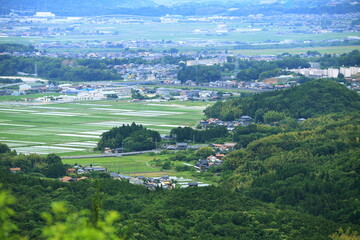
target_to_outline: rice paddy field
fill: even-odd
[[[137,103],[125,101],[95,101],[93,102],[80,102],[49,104],[22,104],[11,102],[0,102],[0,142],[5,143],[12,149],[24,154],[35,153],[42,154],[55,153],[61,155],[87,155],[93,153],[93,148],[96,147],[102,133],[109,130],[113,127],[134,122],[143,125],[149,129],[158,130],[162,136],[170,133],[170,129],[180,126],[195,126],[199,120],[203,117],[203,109],[209,104],[200,102]]]

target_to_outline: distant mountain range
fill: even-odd
[[[290,13],[302,13],[321,14],[326,13],[330,14],[335,13],[339,13],[356,12],[360,11],[360,5],[355,2],[348,0],[329,1],[323,0],[249,0],[100,0],[64,0],[60,1],[56,0],[0,0],[0,15],[4,15],[14,11],[20,14],[27,15],[34,15],[35,12],[52,12],[59,16],[92,16],[112,14],[140,15],[145,16],[162,16],[167,14],[190,15],[215,15],[229,15],[233,16],[255,14],[261,14],[268,15]]]
[[[101,14],[105,12],[110,12],[120,8],[125,8],[130,9],[148,7],[155,7],[156,4],[151,0],[88,0],[25,0],[14,0],[10,1],[6,0],[0,0],[0,4],[2,9],[11,9],[23,11],[33,11],[37,12],[44,11],[49,11],[63,15],[67,13],[71,14],[78,13],[82,15],[96,15],[97,12]]]

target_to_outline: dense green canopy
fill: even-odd
[[[313,80],[299,86],[288,89],[257,94],[248,98],[239,98],[223,102],[218,102],[212,106],[204,110],[206,117],[215,117],[226,120],[232,120],[240,114],[248,115],[254,118],[258,121],[263,122],[264,113],[271,111],[281,112],[292,117],[299,118],[307,118],[332,113],[360,110],[360,97],[355,91],[347,89],[346,87],[334,81],[328,80]]]

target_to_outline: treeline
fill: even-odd
[[[15,83],[19,83],[23,81],[20,79],[3,78],[0,78],[0,83],[10,84]]]
[[[278,56],[281,60],[266,61],[237,60],[229,56],[226,62],[222,66],[218,65],[209,66],[199,65],[184,67],[178,72],[178,79],[182,82],[189,80],[195,81],[197,83],[203,83],[221,80],[222,75],[235,70],[239,70],[236,76],[238,81],[245,81],[262,80],[267,78],[274,77],[284,74],[291,74],[291,72],[287,72],[286,69],[309,68],[310,66],[309,62],[319,62],[322,68],[349,66],[356,66],[360,65],[360,54],[359,50],[354,50],[349,53],[345,53],[338,56],[327,54],[320,57],[321,53],[313,54],[309,54],[312,52],[308,52],[309,57],[303,58],[297,55],[292,55],[285,53]]]
[[[262,131],[265,136],[249,143],[242,148],[227,154],[223,168],[234,170],[228,175],[224,175],[223,186],[233,188],[249,196],[265,202],[270,202],[282,205],[292,206],[312,215],[319,215],[337,222],[347,222],[359,225],[360,214],[357,200],[360,196],[360,170],[359,166],[360,148],[360,118],[359,111],[328,115],[304,121],[297,130],[289,132],[281,132],[276,135],[276,129],[268,129],[268,132]]]
[[[358,50],[354,50],[350,52],[342,54],[339,56],[334,56],[330,54],[327,54],[315,60],[321,63],[321,67],[326,68],[333,67],[337,67],[348,66],[346,67],[355,66],[359,66],[360,64],[360,51]]]
[[[35,74],[35,65],[37,68],[37,73],[39,77],[41,77],[53,80],[74,81],[92,81],[113,80],[117,80],[121,79],[120,75],[114,70],[110,70],[106,64],[97,63],[97,64],[91,61],[84,61],[80,60],[78,61],[59,58],[51,58],[39,57],[35,58],[17,57],[2,55],[0,58],[0,75],[6,76],[17,75],[18,72],[22,72],[30,74]],[[85,64],[83,66],[79,63]]]
[[[334,81],[328,80],[312,80],[301,85],[290,89],[268,92],[254,95],[250,97],[233,99],[226,102],[219,102],[205,109],[204,112],[207,117],[219,118],[225,120],[232,120],[237,118],[242,115],[248,115],[254,118],[256,122],[264,122],[279,121],[289,116],[295,118],[306,118],[331,113],[350,111],[356,111],[360,109],[360,97],[355,91],[347,89],[346,87]]]
[[[204,143],[212,140],[216,138],[220,138],[228,136],[229,132],[225,126],[217,126],[217,127],[205,129],[206,130],[194,130],[193,128],[187,127],[183,127],[173,128],[170,133],[170,134],[177,142],[192,141],[199,143]]]
[[[215,66],[196,65],[194,66],[183,67],[178,73],[178,80],[179,80],[183,83],[187,81],[187,80],[191,80],[197,83],[201,83],[210,82],[221,80],[221,70],[220,66],[214,65]]]
[[[290,57],[286,57],[281,60],[271,61],[270,62],[266,61],[259,61],[239,60],[238,65],[239,71],[237,75],[237,79],[241,81],[262,80],[266,78],[273,77],[280,75],[284,69],[289,68],[289,69],[296,68],[306,68],[311,66],[306,59],[298,58],[300,57],[291,56]]]
[[[9,44],[0,44],[0,52],[12,53],[17,52],[34,52],[35,50],[35,48],[31,45],[13,44],[7,43]]]
[[[135,151],[150,150],[156,148],[156,144],[161,141],[160,134],[156,131],[147,129],[141,125],[133,123],[130,125],[124,125],[120,127],[115,127],[110,130],[106,132],[102,133],[101,138],[97,145],[97,149],[102,150],[109,148],[113,149],[118,148],[122,148],[126,151]]]
[[[34,154],[26,155],[22,154],[18,154],[14,151],[11,151],[6,144],[0,143],[0,169],[7,170],[11,168],[21,168],[21,172],[27,174],[34,176],[42,177],[55,178],[64,176],[66,172],[65,166],[63,164],[59,156],[54,154],[42,155]]]

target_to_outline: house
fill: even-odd
[[[155,189],[159,186],[155,183],[151,182],[152,183],[146,183],[145,186],[146,187],[150,190],[157,190]]]
[[[220,160],[224,157],[225,157],[225,154],[216,154],[216,156],[215,154],[216,158]]]
[[[88,179],[88,177],[84,177],[86,176],[82,177],[81,177],[77,179],[77,181],[84,180]]]
[[[111,172],[109,173],[112,178],[115,179],[120,180],[120,175],[114,172]]]
[[[218,160],[216,156],[211,155],[207,157],[207,161],[209,161],[213,162],[217,160]]]
[[[195,168],[199,169],[200,170],[207,170],[209,168],[209,164],[207,159],[201,159],[195,163]]]
[[[137,185],[143,185],[144,183],[144,181],[136,178],[130,178],[129,181],[129,183]]]
[[[71,182],[76,180],[71,177],[67,176],[64,177],[59,180],[62,182]]]
[[[106,172],[107,171],[106,168],[99,166],[95,166],[94,168],[93,166],[93,171],[100,172]]]
[[[128,180],[132,178],[129,176],[123,175],[119,175],[120,179],[124,179]]]
[[[87,172],[90,172],[94,170],[94,168],[92,167],[86,167],[83,169]]]
[[[76,174],[76,169],[74,168],[70,168],[66,170],[66,173],[71,174]]]
[[[111,154],[112,153],[112,149],[107,147],[105,148],[104,149],[104,154]]]
[[[224,143],[224,146],[228,149],[233,149],[237,143]]]
[[[188,187],[198,187],[198,182],[189,182],[188,185]]]
[[[172,145],[170,145],[165,148],[168,150],[176,150],[176,147]]]
[[[187,150],[189,146],[188,145],[187,143],[177,143],[176,145],[176,149],[179,150]]]
[[[296,120],[299,122],[300,123],[306,120],[305,118],[300,118]]]
[[[21,168],[17,167],[13,168],[10,168],[10,171],[13,173],[17,173],[21,172]]]
[[[249,116],[242,116],[239,120],[240,124],[243,126],[247,126],[248,124],[253,122],[253,119]]]

